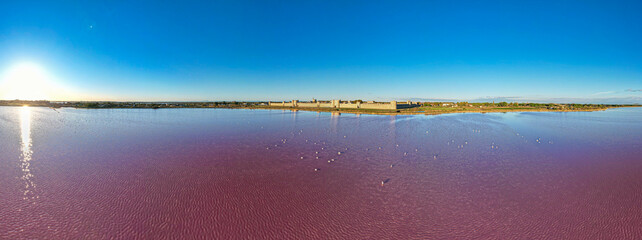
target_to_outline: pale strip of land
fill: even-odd
[[[564,108],[548,108],[526,107],[488,107],[484,108],[468,107],[419,107],[406,109],[392,110],[364,109],[318,108],[283,107],[245,107],[248,109],[262,109],[281,110],[304,111],[339,113],[358,114],[391,115],[434,115],[454,113],[480,113],[503,112],[578,112],[582,111],[586,112],[606,110],[610,108],[629,107],[642,107],[642,106],[628,105],[614,105],[606,107]]]
[[[68,107],[73,108],[104,109],[117,108],[124,109],[139,108],[137,109],[182,108],[212,108],[245,109],[288,110],[339,113],[364,114],[389,115],[413,115],[418,114],[429,115],[433,115],[453,113],[479,113],[502,112],[565,112],[588,111],[602,111],[610,108],[629,107],[642,107],[642,105],[636,104],[619,105],[615,104],[571,104],[543,103],[505,103],[507,102],[493,103],[443,102],[426,102],[418,103],[415,107],[399,109],[366,109],[342,108],[270,106],[265,102],[239,102],[235,101],[215,102],[98,102],[76,101],[42,101],[0,100],[0,106],[34,106],[56,108]]]

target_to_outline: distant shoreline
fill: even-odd
[[[98,109],[163,109],[190,108],[243,109],[274,110],[302,111],[313,112],[327,112],[335,114],[359,114],[382,115],[435,115],[455,113],[483,113],[530,112],[585,112],[602,111],[613,108],[630,107],[642,107],[642,105],[632,104],[625,105],[597,104],[560,104],[550,103],[546,104],[536,103],[509,103],[503,102],[499,103],[435,102],[426,102],[416,105],[412,108],[396,109],[335,108],[303,107],[281,106],[270,106],[262,102],[142,102],[74,102],[24,101],[16,100],[8,101],[0,101],[0,106],[11,106],[18,107],[25,106],[57,108]]]
[[[343,114],[357,114],[380,115],[436,115],[462,113],[496,113],[519,112],[589,112],[604,111],[609,109],[629,107],[642,107],[642,106],[619,106],[617,107],[612,107],[588,109],[567,109],[563,110],[555,109],[536,109],[538,108],[530,109],[494,109],[482,110],[464,110],[442,111],[401,111],[397,112],[387,111],[368,111],[349,109],[321,109],[299,108],[287,108],[289,107],[281,108],[274,107],[256,108],[237,108],[240,109],[248,109],[271,110],[297,111],[316,112],[323,112]]]

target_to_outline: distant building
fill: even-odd
[[[418,106],[418,105],[409,101],[400,104],[396,101],[392,101],[388,103],[376,103],[373,101],[369,101],[365,103],[358,101],[343,101],[339,100],[323,101],[318,101],[314,99],[310,102],[301,102],[297,100],[293,100],[289,102],[281,101],[283,102],[268,102],[268,106],[283,107],[289,107],[312,108],[335,108],[340,109],[374,109],[391,110],[407,108],[414,107]]]

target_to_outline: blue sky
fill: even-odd
[[[642,103],[642,1],[336,1],[83,1],[1,1],[0,6],[0,72],[22,62],[36,63],[54,77],[56,82],[78,93],[66,97],[93,100],[196,100],[247,100],[328,99],[450,99],[476,101],[503,99],[527,101]]]

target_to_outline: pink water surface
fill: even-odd
[[[642,108],[631,108],[585,113],[528,113],[458,114],[435,116],[382,116],[279,111],[194,109],[124,110],[103,110],[0,107],[0,239],[7,239],[432,239],[642,239]]]

